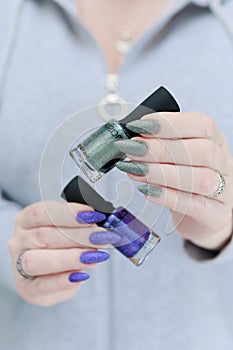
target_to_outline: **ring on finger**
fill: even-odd
[[[22,261],[23,255],[30,249],[26,249],[20,253],[17,259],[16,263],[16,267],[19,274],[26,279],[33,280],[37,277],[36,276],[32,276],[28,274],[23,270],[22,265]]]
[[[204,196],[206,197],[212,199],[210,198],[215,198],[219,196],[224,192],[225,186],[226,181],[225,180],[224,176],[217,171],[216,172],[216,173],[218,177],[219,181],[219,185],[217,189],[214,193]]]

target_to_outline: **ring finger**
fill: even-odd
[[[106,260],[109,258],[109,254],[101,251],[93,250],[87,250],[76,248],[71,249],[47,250],[36,250],[36,249],[25,251],[22,257],[21,265],[23,270],[27,275],[34,276],[48,275],[66,271],[77,270],[89,267],[93,267],[95,263],[101,262]]]
[[[226,158],[222,147],[219,146],[208,139],[191,139],[167,140],[157,139],[135,138],[134,140],[142,142],[147,145],[148,150],[145,155],[141,156],[133,155],[126,152],[128,157],[133,160],[156,163],[164,163],[184,165],[203,166],[211,168],[215,170],[220,169],[226,169]],[[124,141],[118,141],[119,143]]]
[[[161,186],[171,188],[182,191],[187,192],[198,194],[206,196],[210,195],[215,192],[219,185],[219,178],[217,174],[214,170],[208,168],[200,167],[179,166],[170,164],[161,164],[147,163],[148,171],[145,176],[140,176],[129,174],[132,179],[140,182],[144,182],[149,184]],[[228,191],[226,189],[219,199],[220,201],[224,201],[225,197],[224,196]],[[224,176],[226,184],[226,188],[228,185],[228,177]]]

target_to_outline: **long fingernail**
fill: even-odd
[[[147,174],[149,169],[147,165],[147,164],[142,163],[138,162],[124,161],[119,161],[116,163],[116,167],[120,170],[129,173],[137,175],[143,175]]]
[[[76,217],[77,221],[81,222],[82,223],[97,223],[102,221],[106,219],[106,215],[100,212],[96,211],[81,211],[83,212],[79,212]]]
[[[143,134],[157,134],[161,129],[159,122],[152,120],[148,120],[144,119],[146,120],[136,120],[126,124],[126,127],[130,130],[136,133]]]
[[[90,275],[86,273],[78,272],[76,272],[69,275],[69,281],[73,283],[84,281],[88,279],[89,279]]]
[[[114,142],[114,146],[119,150],[122,152],[135,155],[142,156],[146,154],[148,150],[148,146],[144,143],[139,141],[133,140],[122,140]]]
[[[102,244],[113,244],[119,241],[122,237],[118,234],[114,232],[108,231],[98,231],[100,232],[95,232],[91,233],[89,237],[89,241],[93,244],[97,244],[95,245]]]
[[[163,191],[162,190],[162,189],[155,186],[147,185],[141,185],[137,187],[138,190],[145,195],[156,197],[157,197],[161,196]]]
[[[108,253],[102,251],[88,251],[90,252],[85,252],[80,255],[80,261],[85,264],[89,264],[102,262],[107,260],[111,257],[110,256]]]

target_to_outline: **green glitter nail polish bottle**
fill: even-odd
[[[96,182],[115,166],[118,161],[125,158],[125,154],[121,152],[114,146],[114,142],[117,141],[131,138],[139,135],[126,128],[126,124],[132,121],[140,119],[143,115],[155,112],[155,111],[160,112],[162,111],[179,112],[179,106],[173,97],[164,87],[160,87],[147,98],[127,116],[119,122],[119,121],[113,119],[102,126],[81,143],[70,151],[70,155],[85,174],[91,182]]]

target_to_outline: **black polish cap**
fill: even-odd
[[[132,121],[134,121],[140,119],[143,115],[148,114],[154,112],[179,112],[180,110],[178,103],[176,101],[169,91],[165,88],[161,86],[160,88],[159,88],[150,95],[137,107],[129,114],[119,122],[122,124],[126,124]]]
[[[91,206],[92,207],[96,210],[101,212],[107,215],[111,214],[115,209],[111,202],[106,201],[103,197],[99,194],[86,182],[79,176],[76,176],[67,184],[62,193],[61,196],[64,199],[68,202],[74,202]]]

